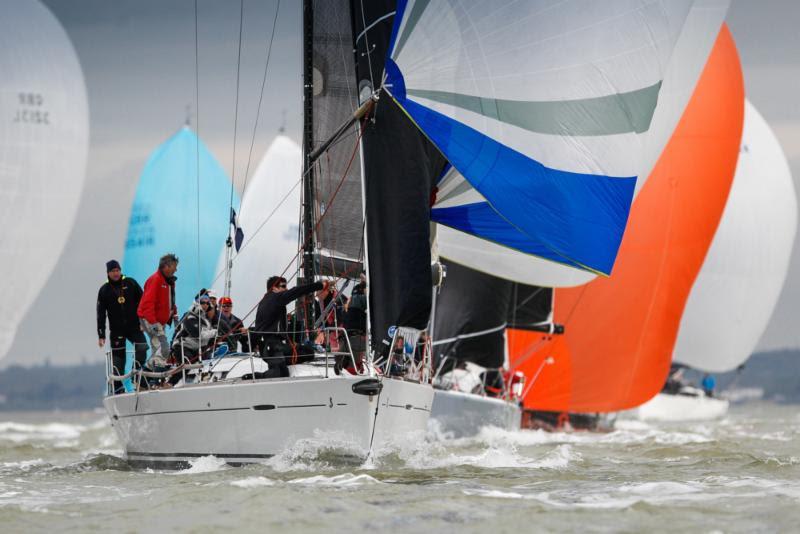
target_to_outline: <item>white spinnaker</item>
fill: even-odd
[[[0,357],[4,356],[13,341],[18,325],[41,290],[56,265],[73,225],[85,179],[89,137],[89,124],[87,94],[81,67],[74,49],[64,29],[48,9],[36,0],[4,0],[0,20],[0,155],[0,253],[3,275],[0,283]]]
[[[298,184],[301,174],[302,157],[300,147],[288,137],[279,135],[272,143],[249,180],[243,195],[239,217],[239,225],[245,233],[244,244],[239,253],[234,255],[231,273],[231,297],[234,303],[234,313],[248,324],[255,318],[255,311],[245,318],[248,313],[255,308],[266,291],[266,280],[273,275],[281,275],[289,265],[288,273],[293,274],[298,246],[299,207],[302,189]],[[214,286],[218,294],[223,295],[223,278],[221,275]],[[218,272],[224,269],[224,250]]]
[[[674,361],[709,372],[722,372],[733,370],[748,359],[764,331],[774,310],[785,280],[797,227],[797,200],[788,163],[777,138],[757,110],[746,100],[741,149],[734,179],[720,223],[701,269],[690,293],[682,318],[674,353]]]
[[[697,82],[718,34],[730,0],[699,0],[691,6],[667,65],[650,128],[643,137],[643,142],[632,145],[630,150],[619,153],[629,163],[635,160],[630,154],[637,152],[641,154],[636,191],[640,190],[680,119]],[[522,283],[551,287],[568,287],[585,284],[596,276],[592,273],[527,254],[442,225],[437,225],[438,252],[442,256],[477,270]],[[461,192],[437,203],[436,207],[448,207],[486,201],[474,188],[472,188],[456,170],[451,170],[447,186],[440,188],[440,198],[446,197],[448,191],[456,188]],[[593,143],[592,138],[582,136],[579,141],[567,139],[568,148],[574,148],[577,143]],[[592,145],[580,146],[582,154],[589,154]],[[612,160],[608,168],[619,168],[620,164]],[[540,136],[540,140],[553,136]],[[633,167],[625,167],[629,172]],[[623,134],[629,137],[635,134]]]

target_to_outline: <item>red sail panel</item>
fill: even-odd
[[[744,91],[741,68],[735,46],[727,26],[723,26],[693,95],[671,139],[635,202],[612,275],[575,288],[556,289],[555,321],[565,325],[565,335],[548,337],[533,333],[508,330],[510,362],[531,379],[541,367],[541,372],[524,400],[526,409],[578,412],[608,412],[632,408],[650,399],[661,389],[667,375],[684,306],[719,223],[735,171],[743,123]],[[555,362],[543,366],[542,361],[551,356]]]

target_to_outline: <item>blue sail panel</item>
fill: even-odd
[[[552,255],[552,251],[542,244],[534,241],[531,237],[520,231],[501,216],[486,202],[475,203],[443,208],[432,208],[431,213],[431,220],[454,229],[525,253],[548,258]],[[566,258],[561,258],[560,263],[581,269],[580,265]]]
[[[610,275],[624,231],[633,196],[636,177],[613,177],[569,172],[549,168],[469,127],[404,97],[402,80],[392,75],[400,73],[387,62],[387,84],[393,87],[392,95],[450,162],[488,201],[493,209],[518,230],[543,247],[540,256],[562,263],[567,263]]]
[[[181,314],[189,308],[197,291],[203,287],[210,287],[215,277],[219,256],[229,232],[231,181],[209,150],[188,127],[184,127],[152,153],[141,174],[132,206],[124,253],[123,269],[126,274],[135,278],[143,286],[145,281],[157,268],[159,257],[168,252],[175,253],[180,259],[176,289],[176,303]],[[239,196],[234,192],[233,209],[239,210]]]

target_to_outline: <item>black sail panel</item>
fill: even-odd
[[[313,135],[312,150],[325,142],[351,117],[358,104],[353,45],[354,38],[351,23],[350,0],[311,0],[313,9]],[[363,223],[360,168],[357,147],[358,125],[354,125],[317,160],[315,168],[316,218],[320,220],[316,234],[317,242],[325,257],[358,260],[362,251]],[[334,260],[321,259],[317,272],[358,276],[358,272],[344,272],[337,270]]]
[[[364,164],[370,311],[373,346],[377,351],[388,345],[390,326],[408,326],[421,329],[427,326],[431,310],[430,199],[432,186],[444,167],[445,160],[386,93],[382,93],[373,114],[374,120],[367,121],[362,140]],[[394,20],[395,3],[388,0],[375,0],[367,2],[354,1],[352,9],[354,33],[356,37],[357,76],[361,96],[368,95],[371,87],[379,85],[383,74],[383,66]]]
[[[447,274],[443,285],[436,299],[434,342],[478,333],[489,330],[495,331],[481,335],[457,339],[436,346],[436,354],[439,359],[445,356],[462,361],[468,361],[489,368],[498,368],[504,364],[505,350],[505,326],[511,301],[513,283],[469,268],[453,262],[443,260],[447,269]]]
[[[533,286],[516,283],[512,286],[511,298],[507,320],[509,328],[538,330],[537,326],[552,320],[551,314],[552,308],[553,288]]]

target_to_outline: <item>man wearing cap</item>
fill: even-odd
[[[122,275],[120,264],[115,260],[111,260],[106,263],[107,275],[107,280],[98,291],[97,306],[97,323],[98,345],[104,348],[106,341],[106,319],[110,328],[110,342],[112,354],[112,363],[117,375],[124,374],[126,366],[126,339],[134,345],[136,362],[139,367],[143,366],[147,357],[147,342],[140,328],[137,310],[142,294],[142,290],[137,281],[132,278]],[[115,387],[115,393],[124,391],[122,382],[116,382]]]
[[[220,311],[220,317],[227,325],[228,334],[225,340],[231,351],[235,352],[237,349],[237,344],[241,344],[242,352],[250,352],[247,336],[247,330],[244,326],[242,320],[233,314],[233,303],[231,297],[223,297],[219,299]]]

